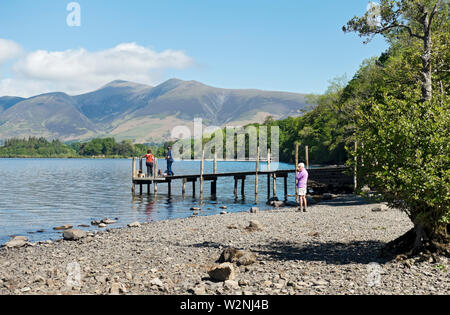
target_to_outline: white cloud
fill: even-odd
[[[0,38],[0,66],[6,62],[10,60],[18,57],[22,54],[23,50],[21,46],[15,42],[10,40]]]
[[[183,69],[193,65],[193,59],[186,55],[183,51],[167,50],[160,52],[141,46],[135,43],[122,43],[110,49],[92,52],[82,48],[73,50],[57,51],[51,51],[39,50],[27,53],[16,61],[11,68],[14,78],[0,80],[0,95],[9,95],[28,96],[53,91],[61,91],[70,94],[78,94],[91,91],[111,81],[119,79],[148,84],[155,84],[161,80],[165,69]]]

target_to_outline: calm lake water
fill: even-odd
[[[147,196],[145,186],[143,196],[131,196],[131,160],[85,159],[0,159],[0,244],[9,240],[11,235],[25,235],[33,242],[51,239],[57,239],[62,236],[52,228],[69,223],[75,227],[81,224],[90,225],[90,221],[106,218],[119,218],[118,223],[108,227],[121,227],[135,221],[146,222],[187,217],[192,215],[191,206],[203,206],[200,215],[213,215],[221,212],[220,206],[226,205],[228,212],[248,211],[251,206],[255,205],[254,191],[255,177],[248,177],[246,181],[246,201],[233,196],[234,178],[219,178],[217,185],[217,200],[210,199],[210,183],[205,181],[204,195],[207,199],[202,202],[198,199],[199,183],[197,183],[197,198],[192,197],[191,184],[188,183],[185,199],[181,194],[181,180],[174,181],[172,185],[172,197],[167,197],[167,184],[158,184],[158,194]],[[218,172],[253,171],[257,165],[253,162],[218,162]],[[200,162],[196,161],[174,162],[173,169],[176,175],[187,174],[199,174]],[[264,207],[266,200],[266,176],[260,176],[259,195],[259,206]],[[291,174],[288,182],[289,194],[295,194],[294,174]],[[213,162],[205,162],[205,173],[213,173]],[[280,199],[283,198],[283,181],[279,180],[277,189]],[[292,169],[293,165],[280,163],[278,169]],[[158,160],[159,169],[165,169],[165,160]],[[97,227],[79,228],[93,231]],[[262,164],[261,170],[267,167]],[[43,229],[42,233],[36,232]]]

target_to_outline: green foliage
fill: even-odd
[[[44,138],[37,138],[31,137],[27,139],[9,139],[5,141],[4,146],[0,147],[0,157],[31,158],[54,158],[97,157],[105,157],[120,158],[136,156],[142,156],[146,153],[148,149],[159,150],[156,146],[151,147],[143,144],[133,144],[130,140],[117,143],[114,138],[94,139],[88,142],[83,143],[79,142],[75,142],[67,145],[57,140],[49,141]]]
[[[270,127],[275,126],[279,126],[280,138],[280,161],[293,163],[295,158],[295,146],[297,142],[300,146],[300,160],[303,160],[305,146],[309,146],[309,159],[311,163],[318,164],[344,164],[348,158],[345,146],[352,135],[351,121],[345,120],[346,114],[339,105],[346,82],[345,76],[341,78],[337,78],[330,82],[330,86],[324,95],[309,95],[310,102],[316,104],[315,108],[300,117],[290,117],[283,120],[275,121],[272,119],[267,119],[263,125],[268,127],[269,136],[268,137],[270,148]],[[259,124],[253,124],[254,126],[259,127]]]
[[[41,157],[48,158],[59,157],[63,158],[68,157],[72,157],[76,156],[76,152],[71,148],[62,143],[58,140],[49,141],[44,138],[31,137],[27,139],[9,139],[5,141],[4,146],[0,147],[0,157],[8,157],[6,158],[15,157]]]
[[[359,183],[364,183],[381,193],[390,204],[405,211],[417,227],[425,232],[430,238],[436,235],[446,235],[446,226],[450,221],[450,103],[448,99],[449,83],[449,58],[448,46],[449,38],[448,1],[426,0],[381,0],[382,23],[369,29],[364,17],[351,20],[347,25],[347,30],[357,31],[363,36],[378,34],[384,34],[392,46],[380,58],[370,60],[365,63],[344,90],[341,104],[349,114],[348,118],[354,121],[354,140],[358,142],[359,147],[356,157]],[[353,158],[348,161],[349,166],[354,164]],[[424,27],[426,20],[432,24]],[[349,153],[354,154],[352,149]]]
[[[406,212],[414,222],[428,226],[430,230],[434,230],[444,223],[448,223],[450,219],[450,104],[447,97],[443,100],[435,97],[430,101],[424,103],[420,101],[420,93],[408,94],[407,99],[402,100],[387,96],[384,102],[370,101],[364,106],[359,107],[356,112],[358,123],[357,140],[365,146],[358,152],[359,166],[359,177],[364,179],[369,186],[381,192],[390,203]]]

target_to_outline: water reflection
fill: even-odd
[[[10,235],[26,235],[32,241],[61,238],[52,227],[68,224],[75,226],[82,224],[89,225],[91,221],[106,218],[119,218],[118,223],[110,227],[119,227],[135,221],[146,222],[187,217],[192,215],[191,207],[195,206],[203,208],[199,215],[219,214],[223,210],[219,207],[226,204],[228,212],[246,211],[255,204],[254,193],[254,177],[248,177],[246,181],[246,200],[241,199],[240,192],[236,199],[234,192],[234,178],[220,178],[217,183],[217,197],[211,196],[209,181],[204,183],[204,201],[199,200],[199,183],[197,182],[196,196],[193,197],[191,182],[187,185],[185,197],[181,193],[182,182],[177,180],[172,183],[172,197],[167,197],[167,184],[158,184],[158,194],[148,194],[145,186],[142,196],[131,196],[131,160],[48,159],[0,159],[0,244],[8,240]],[[235,172],[255,169],[255,162],[218,162],[218,172]],[[199,161],[174,162],[174,171],[178,174],[198,174],[200,165]],[[259,204],[263,207],[266,197],[266,179],[261,175],[259,183]],[[205,173],[213,172],[213,162],[205,162]],[[294,176],[290,180],[289,195],[294,193]],[[278,191],[282,192],[282,181],[279,181]],[[293,168],[289,165],[282,164],[280,168]],[[92,230],[98,227],[91,227],[81,229]],[[43,233],[34,233],[42,229]]]

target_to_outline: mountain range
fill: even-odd
[[[262,122],[268,115],[278,119],[298,115],[309,106],[304,94],[246,89],[225,89],[208,86],[199,82],[171,79],[155,87],[126,81],[114,81],[93,92],[72,96],[60,92],[43,94],[28,98],[5,96],[0,98],[0,139],[35,136],[40,136],[50,139],[60,139],[64,141],[85,140],[95,137],[113,136],[118,140],[130,139],[136,142],[160,142],[168,139],[172,128],[179,125],[185,125],[192,129],[193,118],[201,117],[205,126],[243,125],[256,122]]]

